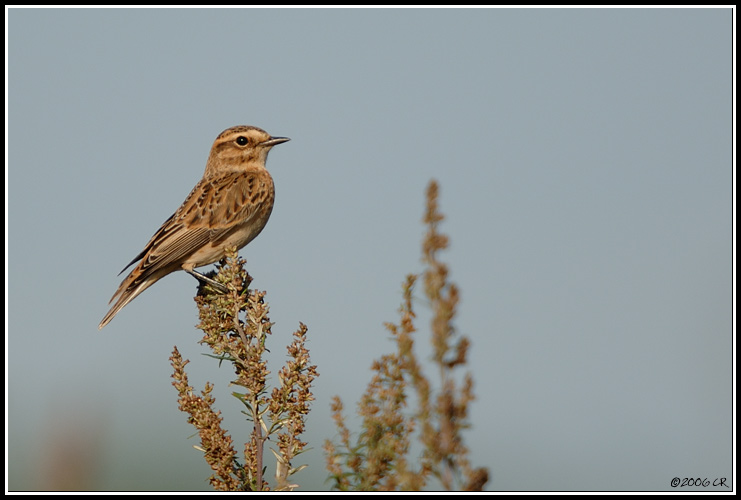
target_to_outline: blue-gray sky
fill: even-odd
[[[732,11],[728,9],[12,9],[8,11],[6,379],[9,489],[35,489],[48,486],[47,472],[85,456],[95,465],[90,488],[132,490],[207,489],[208,468],[177,405],[167,360],[174,344],[190,359],[191,383],[217,382],[216,399],[237,442],[245,441],[238,406],[224,386],[231,373],[199,353],[194,279],[183,272],[169,276],[131,302],[101,333],[96,329],[121,278],[117,275],[200,179],[211,144],[220,131],[237,124],[255,125],[293,140],[272,150],[268,164],[278,190],[274,212],[264,232],[241,252],[257,287],[268,291],[273,327],[271,368],[276,372],[299,320],[309,325],[309,347],[320,372],[307,437],[312,449],[300,458],[311,466],[294,478],[305,489],[326,489],[322,442],[335,436],[329,417],[330,396],[339,394],[351,411],[370,377],[371,360],[394,348],[382,323],[396,320],[405,274],[419,271],[424,187],[437,178],[451,249],[443,254],[463,298],[455,326],[473,341],[469,365],[477,385],[467,440],[473,464],[490,468],[489,490],[670,490],[673,477],[725,478],[732,486],[733,190],[732,125]],[[420,355],[426,356],[426,325],[420,321]]]

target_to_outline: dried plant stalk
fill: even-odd
[[[293,468],[292,461],[304,450],[306,443],[299,438],[305,429],[305,419],[312,401],[311,384],[318,374],[315,365],[311,365],[308,351],[305,346],[307,327],[301,324],[288,348],[289,362],[278,372],[280,385],[269,392],[267,386],[269,372],[265,358],[266,342],[272,326],[268,316],[269,308],[264,299],[266,293],[247,288],[252,280],[244,269],[244,262],[232,247],[217,267],[218,273],[210,273],[212,278],[226,288],[226,293],[214,291],[209,285],[201,285],[195,299],[199,310],[200,323],[197,327],[205,333],[200,343],[208,346],[217,360],[230,362],[237,377],[230,384],[241,388],[231,393],[244,405],[244,412],[253,425],[244,449],[244,463],[238,462],[230,435],[221,427],[221,414],[213,408],[214,398],[210,396],[213,386],[207,383],[201,397],[194,396],[184,368],[188,361],[183,361],[176,346],[170,359],[174,370],[174,385],[178,391],[180,409],[189,414],[188,421],[198,430],[205,459],[215,472],[209,479],[214,489],[229,491],[249,490],[262,491],[271,489],[264,475],[265,465],[264,449],[266,441],[274,436],[278,447],[273,453],[276,459],[276,489],[291,490],[298,486],[289,482],[289,477],[304,467]]]
[[[448,267],[438,259],[438,253],[448,247],[449,239],[437,230],[444,217],[438,209],[438,184],[432,180],[427,189],[425,214],[423,220],[428,229],[422,247],[422,262],[426,265],[422,277],[425,296],[432,310],[431,335],[434,362],[439,374],[439,389],[435,392],[414,351],[415,315],[413,308],[413,290],[420,276],[409,274],[403,286],[403,300],[398,324],[389,323],[384,326],[393,334],[396,344],[396,352],[383,356],[372,364],[373,377],[360,401],[358,414],[362,417],[362,428],[354,443],[345,422],[342,401],[335,396],[332,409],[340,440],[339,445],[327,440],[324,446],[328,468],[335,490],[403,490],[418,491],[426,487],[434,476],[446,490],[481,491],[488,480],[487,468],[472,468],[461,432],[468,427],[468,406],[474,398],[472,376],[466,373],[461,387],[456,381],[455,370],[465,365],[470,341],[456,332],[453,322],[459,300],[459,289],[448,280]],[[409,459],[413,436],[422,444],[423,452],[418,463]],[[407,410],[409,400],[414,399],[417,407]]]

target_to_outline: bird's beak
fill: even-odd
[[[290,140],[290,138],[284,137],[271,137],[271,138],[261,143],[262,146],[272,147],[279,144],[286,142]]]

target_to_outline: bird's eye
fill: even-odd
[[[241,146],[243,146],[247,145],[249,141],[247,138],[243,136],[239,136],[236,140],[236,143]]]

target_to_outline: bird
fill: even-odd
[[[99,324],[99,329],[105,327],[119,311],[141,293],[166,275],[182,269],[205,283],[216,283],[194,269],[219,261],[225,254],[225,247],[242,248],[253,240],[264,228],[272,212],[275,197],[274,182],[265,165],[268,154],[272,147],[290,140],[286,137],[274,137],[258,127],[242,125],[226,129],[214,140],[203,176],[173,215],[167,219],[151,238],[144,248],[119,274],[139,262],[122,282],[109,302],[115,302]]]

